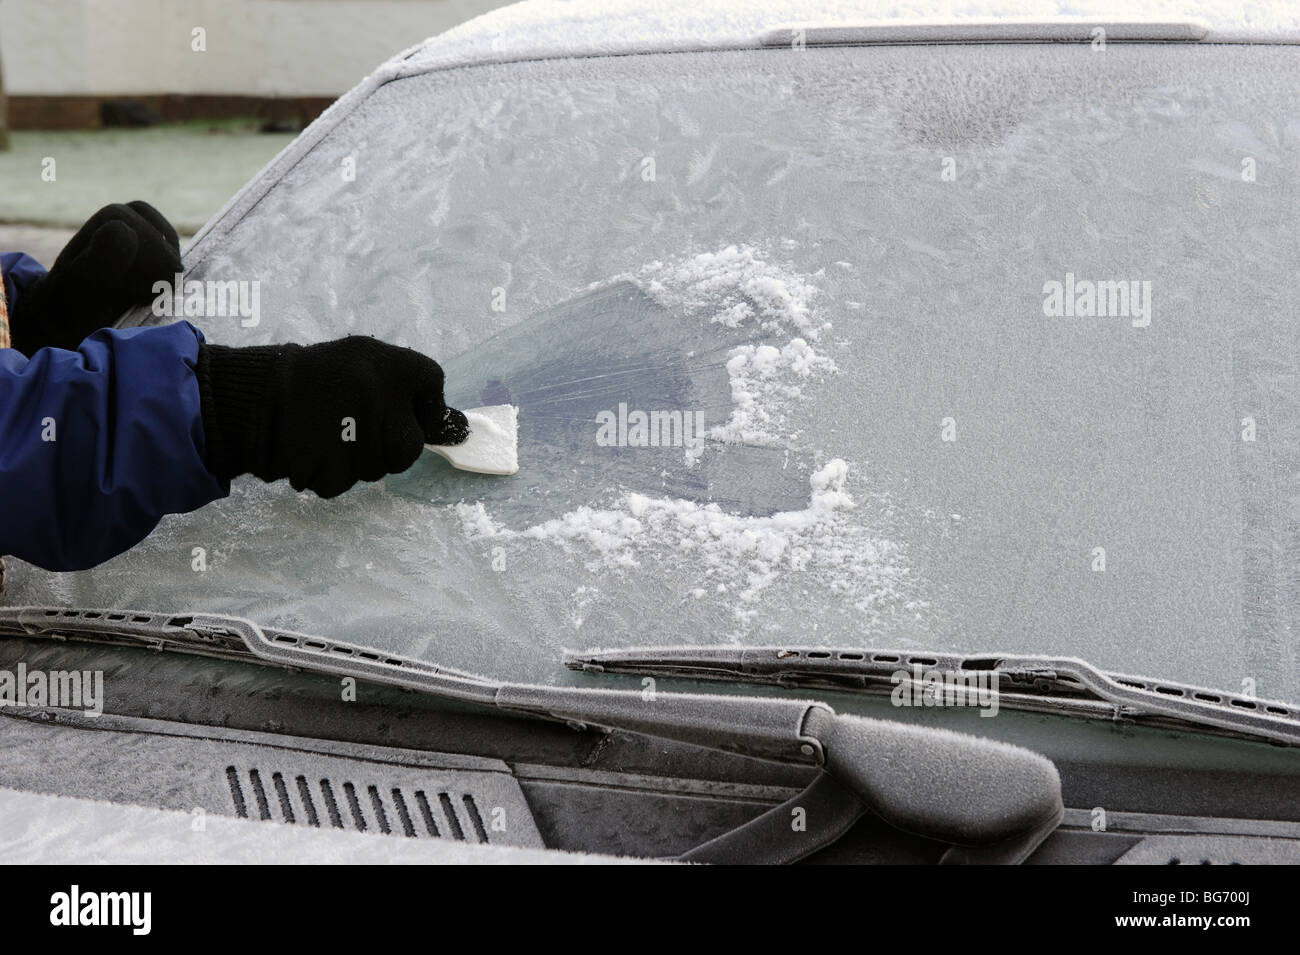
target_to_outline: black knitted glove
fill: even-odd
[[[12,346],[29,357],[42,347],[75,349],[87,335],[111,324],[128,308],[154,300],[153,283],[164,280],[171,282],[181,269],[178,234],[165,218],[147,202],[107,205],[88,220],[63,249],[50,271],[23,290],[11,315]]]
[[[354,336],[313,346],[291,344],[237,348],[201,344],[197,364],[208,470],[223,481],[248,472],[267,482],[288,478],[294,490],[310,489],[326,499],[349,490],[358,480],[373,481],[408,468],[419,456],[425,443],[458,444],[469,436],[466,416],[444,404],[444,372],[436,362],[412,350],[389,345],[372,338]]]

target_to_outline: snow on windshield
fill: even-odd
[[[595,509],[586,506],[518,532],[496,524],[481,503],[456,505],[468,536],[489,541],[538,541],[554,543],[572,552],[574,544],[592,554],[588,569],[632,569],[661,576],[683,562],[698,568],[700,585],[689,589],[694,600],[731,600],[735,617],[742,624],[750,622],[762,609],[758,599],[764,589],[786,571],[813,571],[820,584],[833,594],[850,598],[857,609],[868,612],[885,600],[899,597],[898,581],[906,575],[896,543],[875,537],[840,513],[856,506],[844,489],[848,465],[837,457],[810,477],[811,499],[807,508],[760,517],[731,514],[715,504],[704,505],[678,498],[652,498],[634,492],[623,495],[615,508]],[[730,628],[728,635],[743,636],[744,629]],[[654,569],[641,566],[646,560],[654,560]]]
[[[230,232],[213,232],[190,257],[194,277],[261,281],[261,323],[203,319],[210,340],[233,345],[367,333],[426,351],[443,363],[453,405],[517,404],[521,471],[509,478],[465,474],[429,454],[409,471],[327,502],[241,479],[229,499],[165,521],[143,545],[88,574],[13,573],[16,601],[223,611],[510,679],[562,681],[561,649],[649,644],[792,643],[1072,655],[1109,669],[1300,700],[1294,578],[1300,562],[1300,300],[1294,280],[1297,182],[1296,52],[1282,47],[1110,46],[1103,55],[1058,45],[742,51],[513,64],[416,76],[382,86],[312,150]]]

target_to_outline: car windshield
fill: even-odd
[[[1297,334],[1297,53],[1292,47],[1083,44],[776,49],[540,61],[455,69],[388,82],[359,104],[229,230],[216,230],[190,253],[191,278],[259,282],[260,321],[195,317],[211,341],[235,346],[366,333],[428,352],[447,367],[449,401],[460,408],[510,402],[519,407],[521,473],[509,478],[467,474],[428,454],[408,472],[329,501],[243,478],[227,500],[166,520],[146,543],[89,573],[20,576],[17,601],[227,612],[507,679],[565,682],[561,649],[661,644],[787,643],[1074,655],[1105,669],[1300,700],[1295,631],[1300,543],[1300,338]]]

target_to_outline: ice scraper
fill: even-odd
[[[457,469],[484,474],[512,475],[518,472],[517,436],[517,406],[503,404],[464,410],[470,429],[469,437],[460,445],[426,445],[426,449],[442,456]]]

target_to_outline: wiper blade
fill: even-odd
[[[473,702],[491,701],[493,685],[472,674],[299,632],[259,626],[241,617],[200,612],[180,613],[29,606],[23,607],[0,607],[0,634],[35,636],[150,649],[287,666],[334,674],[339,669],[326,664],[331,659],[347,662],[348,675],[433,692]]]
[[[74,639],[87,642],[143,647],[158,650],[176,650],[200,655],[245,659],[254,658],[241,631],[243,622],[235,618],[213,617],[201,614],[165,614],[135,611],[72,609],[52,607],[2,607],[0,611],[0,634],[41,636],[57,639]]]
[[[1300,744],[1300,708],[1180,683],[1106,672],[1076,658],[988,653],[966,655],[866,648],[859,649],[800,646],[726,647],[677,646],[565,653],[565,666],[575,670],[765,684],[794,689],[818,688],[849,692],[890,693],[904,681],[923,689],[915,678],[916,668],[956,682],[990,670],[996,674],[999,705],[1020,709],[1074,714],[1112,720],[1196,728],[1289,744]]]
[[[1059,776],[1051,761],[1026,749],[978,737],[836,712],[820,701],[727,694],[645,693],[638,691],[493,682],[479,676],[320,637],[263,627],[243,618],[205,613],[170,614],[43,607],[0,608],[0,634],[105,642],[255,660],[415,689],[445,698],[477,703],[511,713],[562,721],[580,729],[622,730],[761,759],[807,765],[821,770],[807,792],[828,774],[860,805],[901,830],[951,844],[945,862],[1014,863],[1023,861],[1058,824],[1063,814]],[[821,844],[811,838],[795,853],[815,851]]]

